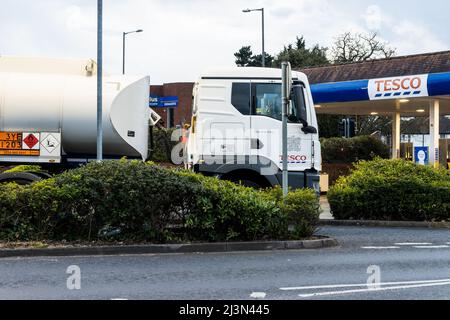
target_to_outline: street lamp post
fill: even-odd
[[[134,33],[140,33],[144,31],[141,29],[137,30],[128,32],[123,32],[123,74],[125,74],[125,63],[126,45],[126,35]]]
[[[247,13],[255,11],[261,11],[262,15],[262,67],[265,67],[265,21],[264,12],[264,8],[260,8],[258,9],[246,9],[242,11],[245,13]]]
[[[97,161],[99,162],[103,161],[103,126],[102,119],[103,115],[102,110],[103,105],[102,102],[103,101],[102,92],[103,60],[102,62],[103,56],[103,0],[98,0],[97,3]]]

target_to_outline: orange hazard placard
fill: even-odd
[[[1,150],[0,148],[0,155],[5,156],[40,156],[40,150]]]
[[[40,151],[41,150],[37,149],[39,142],[39,138],[32,134],[28,134],[25,138],[23,133],[19,132],[0,132],[0,156],[40,156]]]
[[[22,133],[14,132],[0,132],[0,141],[21,141],[22,139]]]

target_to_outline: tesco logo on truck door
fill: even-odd
[[[303,155],[292,155],[292,154],[288,156],[288,163],[293,164],[303,164],[307,162],[307,156]],[[280,163],[284,162],[283,161],[283,157],[284,156],[280,155]]]
[[[428,79],[428,75],[416,75],[412,76],[396,77],[391,78],[375,79],[369,80],[369,85],[368,89],[370,100],[397,99],[428,96],[428,90],[427,85]]]

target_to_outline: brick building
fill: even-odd
[[[192,96],[194,83],[172,83],[168,84],[150,86],[150,92],[151,96],[162,97],[178,97],[178,106],[165,108],[163,107],[152,107],[162,118],[165,127],[170,128],[181,126],[186,123],[190,123],[191,119],[191,112]]]

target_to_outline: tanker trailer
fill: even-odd
[[[96,63],[92,60],[72,60],[37,58],[18,58],[0,57],[0,166],[8,166],[22,164],[39,164],[49,168],[54,167],[67,168],[96,158],[97,116]],[[148,156],[148,140],[149,124],[154,125],[161,119],[149,107],[149,77],[116,76],[105,74],[103,81],[103,146],[105,159],[114,159],[123,157],[146,160]],[[0,178],[0,182],[4,181],[17,180],[17,175],[3,174]]]

